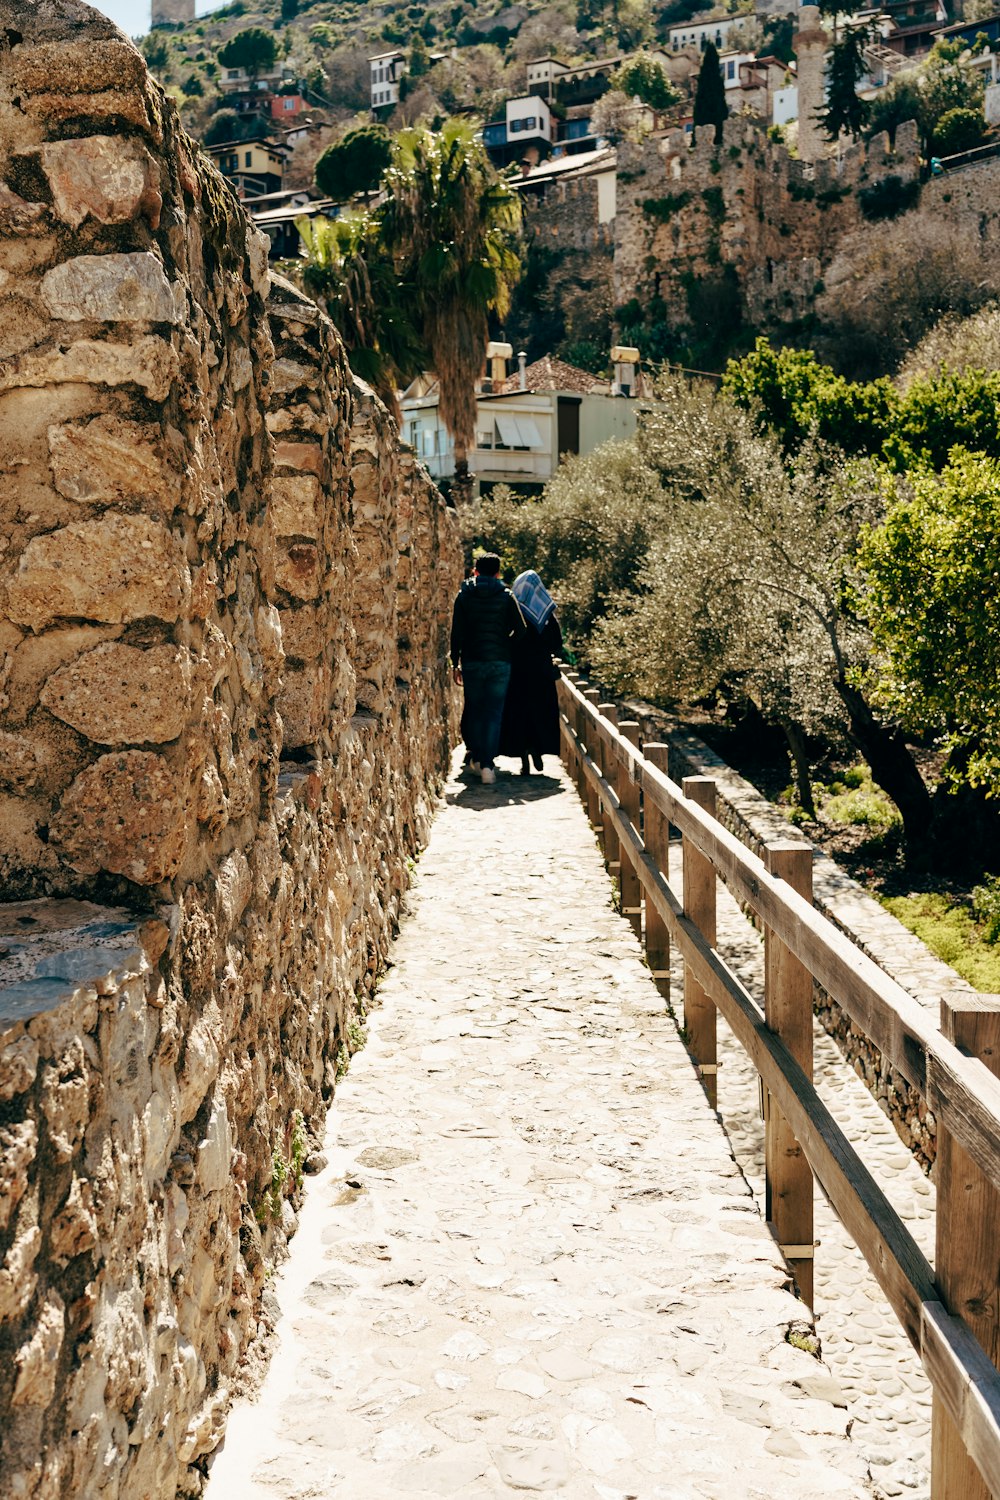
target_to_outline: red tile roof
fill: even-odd
[[[525,386],[528,391],[562,391],[589,394],[597,390],[607,391],[607,382],[550,355],[546,356],[527,366],[525,372]],[[520,389],[520,373],[516,372],[508,377],[501,389],[504,394],[510,394]]]

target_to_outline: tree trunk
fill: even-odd
[[[926,848],[931,838],[932,812],[931,796],[899,730],[890,730],[878,722],[861,692],[840,678],[835,686],[847,710],[849,721],[849,737],[869,765],[874,782],[890,797],[902,816],[905,839],[909,850],[915,852]]]
[[[806,738],[801,726],[783,718],[780,722],[788,743],[799,804],[811,819],[816,820],[816,810],[811,787],[810,765],[806,748]]]
[[[472,503],[473,495],[473,483],[468,464],[467,447],[456,439],[455,444],[455,472],[451,492],[451,497],[455,507],[459,509]]]

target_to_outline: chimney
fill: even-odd
[[[527,390],[526,373],[526,364],[527,356],[525,351],[519,351],[517,356],[519,371],[519,389],[523,391]]]
[[[612,394],[620,394],[630,398],[635,392],[637,381],[637,372],[640,356],[638,348],[627,346],[614,346],[611,350],[611,360],[614,366],[614,378],[612,384]]]
[[[501,388],[507,376],[507,363],[512,355],[512,346],[507,343],[492,341],[487,343],[486,357],[490,367],[490,383],[492,391],[496,391]]]

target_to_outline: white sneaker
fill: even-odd
[[[481,780],[484,785],[491,785],[496,783],[496,773],[493,767],[486,766],[480,770]]]

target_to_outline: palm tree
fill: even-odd
[[[454,493],[457,502],[469,497],[467,452],[475,437],[476,411],[475,385],[484,368],[490,314],[504,318],[521,269],[516,242],[521,220],[521,202],[506,178],[496,173],[471,122],[451,118],[437,131],[418,126],[401,132],[394,141],[393,160],[384,180],[386,196],[377,213],[382,241],[391,255],[401,281],[413,289],[412,316],[439,381],[439,414],[454,439],[456,466]]]
[[[411,289],[401,283],[394,263],[380,237],[377,217],[361,211],[335,220],[302,218],[296,223],[308,257],[301,276],[307,291],[325,305],[344,342],[352,370],[370,384],[399,419],[397,388],[407,383],[426,364],[425,348],[412,319],[413,301]]]
[[[456,467],[453,495],[458,503],[469,498],[468,450],[474,439],[477,412],[475,386],[484,369],[490,314],[503,319],[522,266],[516,249],[522,204],[505,176],[497,175],[470,121],[450,119],[437,132],[421,125],[400,132],[393,142],[392,161],[382,180],[383,200],[374,210],[333,221],[297,221],[308,257],[302,278],[309,292],[323,300],[346,345],[352,369],[372,384],[398,415],[395,390],[429,365],[438,375],[440,416],[454,440]]]

